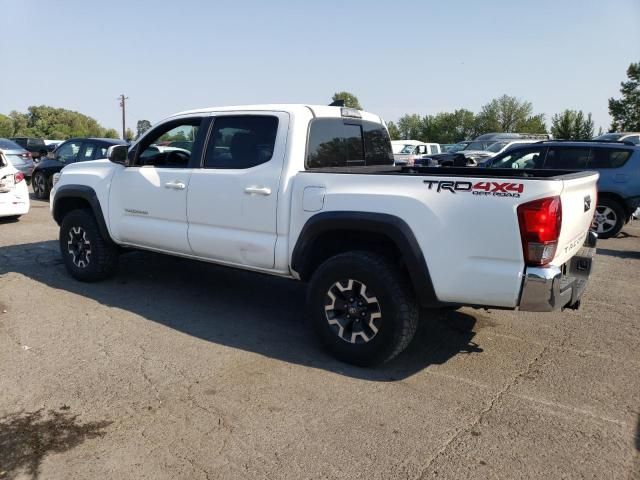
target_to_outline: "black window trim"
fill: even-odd
[[[168,130],[163,131],[165,133],[189,120],[200,120],[200,124],[198,127],[198,133],[191,154],[189,162],[186,167],[178,167],[181,168],[186,168],[190,169],[197,168],[197,164],[196,159],[200,159],[203,153],[202,144],[203,133],[209,128],[208,124],[211,120],[211,117],[204,113],[193,114],[177,117],[173,117],[163,122],[156,125],[150,129],[129,149],[127,167],[144,168],[144,167],[177,169],[177,167],[168,167],[164,166],[158,167],[151,165],[139,165],[138,163],[141,146],[145,145],[145,148],[151,145],[144,142],[149,138],[155,138],[156,132],[164,130],[168,126]]]
[[[275,149],[280,131],[281,125],[281,118],[276,114],[281,112],[272,111],[256,112],[242,112],[230,111],[228,112],[215,112],[208,116],[207,118],[210,122],[207,128],[207,132],[203,142],[200,160],[196,168],[204,170],[248,170],[255,167],[266,164],[271,162],[274,157]],[[205,166],[206,156],[210,143],[209,141],[215,127],[216,120],[229,117],[274,117],[277,121],[276,135],[274,141],[274,150],[271,157],[268,161],[250,167],[244,168],[218,167],[209,167]]]
[[[375,125],[380,125],[384,130],[385,126],[381,121],[380,123],[370,120],[354,118],[330,117],[314,117],[309,123],[307,129],[304,162],[304,166],[305,170],[313,171],[319,168],[328,168],[326,167],[310,168],[308,165],[308,161],[310,141],[310,133],[312,125],[319,120],[342,120],[343,125],[360,125],[362,134],[363,159],[364,165],[361,166],[367,166],[366,160],[367,156],[364,123],[365,122]],[[335,167],[339,169],[344,167]],[[349,167],[349,165],[345,165],[345,167]],[[389,140],[391,142],[390,137]]]

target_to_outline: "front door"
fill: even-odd
[[[130,152],[130,165],[118,170],[113,177],[109,200],[109,216],[112,233],[117,241],[130,245],[144,247],[173,253],[186,254],[191,253],[187,235],[187,195],[193,164],[200,152],[193,151],[199,136],[201,118],[190,117],[166,122],[151,130]],[[180,147],[171,146],[180,141]]]
[[[201,257],[226,263],[269,269],[274,268],[274,258],[277,235],[277,215],[278,191],[284,160],[289,119],[288,114],[280,112],[238,114],[215,114],[201,169],[194,169],[190,182],[187,203],[187,212],[189,224],[188,237],[194,254]]]

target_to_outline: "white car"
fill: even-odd
[[[399,140],[391,142],[395,163],[397,165],[406,165],[410,166],[415,164],[415,160],[425,155],[429,155],[438,154],[442,152],[440,144],[436,143],[429,143],[413,140]]]
[[[404,169],[395,167],[387,129],[379,116],[349,108],[309,105],[255,105],[202,109],[180,113],[157,124],[131,146],[110,146],[107,159],[68,164],[61,172],[51,192],[50,212],[60,226],[59,241],[62,259],[70,275],[82,281],[97,281],[114,273],[121,248],[149,250],[307,282],[309,316],[321,340],[337,358],[363,366],[389,361],[408,345],[417,328],[420,307],[479,306],[538,311],[578,307],[590,273],[596,236],[588,231],[595,213],[597,172],[573,172],[439,168]],[[159,152],[153,147],[161,138],[175,137],[178,131],[194,140],[192,152]]]
[[[11,164],[0,151],[0,217],[12,217],[16,219],[29,212],[30,204],[29,193],[24,174],[11,165]]]

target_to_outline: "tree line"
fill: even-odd
[[[542,134],[549,133],[558,139],[583,140],[593,138],[595,132],[591,113],[586,114],[582,111],[567,109],[552,116],[550,128],[547,129],[544,114],[535,114],[531,103],[508,95],[504,95],[485,104],[478,113],[465,109],[459,109],[452,112],[443,112],[433,115],[405,114],[396,122],[386,122],[392,140],[408,139],[447,144],[472,139],[482,134],[491,132],[506,133],[531,133]],[[621,99],[609,98],[609,110],[612,120],[610,131],[640,131],[640,62],[631,64],[627,70],[628,81],[621,83]],[[347,107],[362,109],[358,98],[352,93],[343,91],[335,93],[332,100],[343,100]]]
[[[504,95],[485,104],[478,113],[463,109],[431,115],[405,114],[396,123],[389,121],[387,125],[392,139],[410,139],[442,143],[452,143],[473,138],[481,134],[491,132],[550,133],[557,139],[591,139],[594,134],[594,124],[590,113],[586,114],[580,110],[565,110],[552,116],[548,131],[544,114],[536,114],[531,103],[508,95]],[[84,114],[62,108],[41,105],[28,107],[27,113],[12,111],[7,115],[0,114],[0,137],[13,137],[22,136],[62,140],[74,137],[90,137],[119,138],[116,129],[103,127],[93,118]],[[621,95],[620,99],[610,98],[608,102],[609,112],[612,118],[611,131],[640,131],[640,62],[630,64],[626,72],[628,80],[621,83]],[[343,91],[334,94],[333,100],[344,100],[345,106],[363,110],[358,98],[351,93]],[[152,126],[148,120],[139,120],[134,133],[130,128],[125,131],[125,137],[128,141],[139,137]]]

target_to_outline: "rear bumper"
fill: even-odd
[[[583,246],[570,261],[559,267],[527,267],[520,299],[519,310],[541,312],[546,312],[569,308],[575,309],[579,307],[580,299],[586,288],[591,271],[593,261],[596,251],[597,233],[589,232]]]

